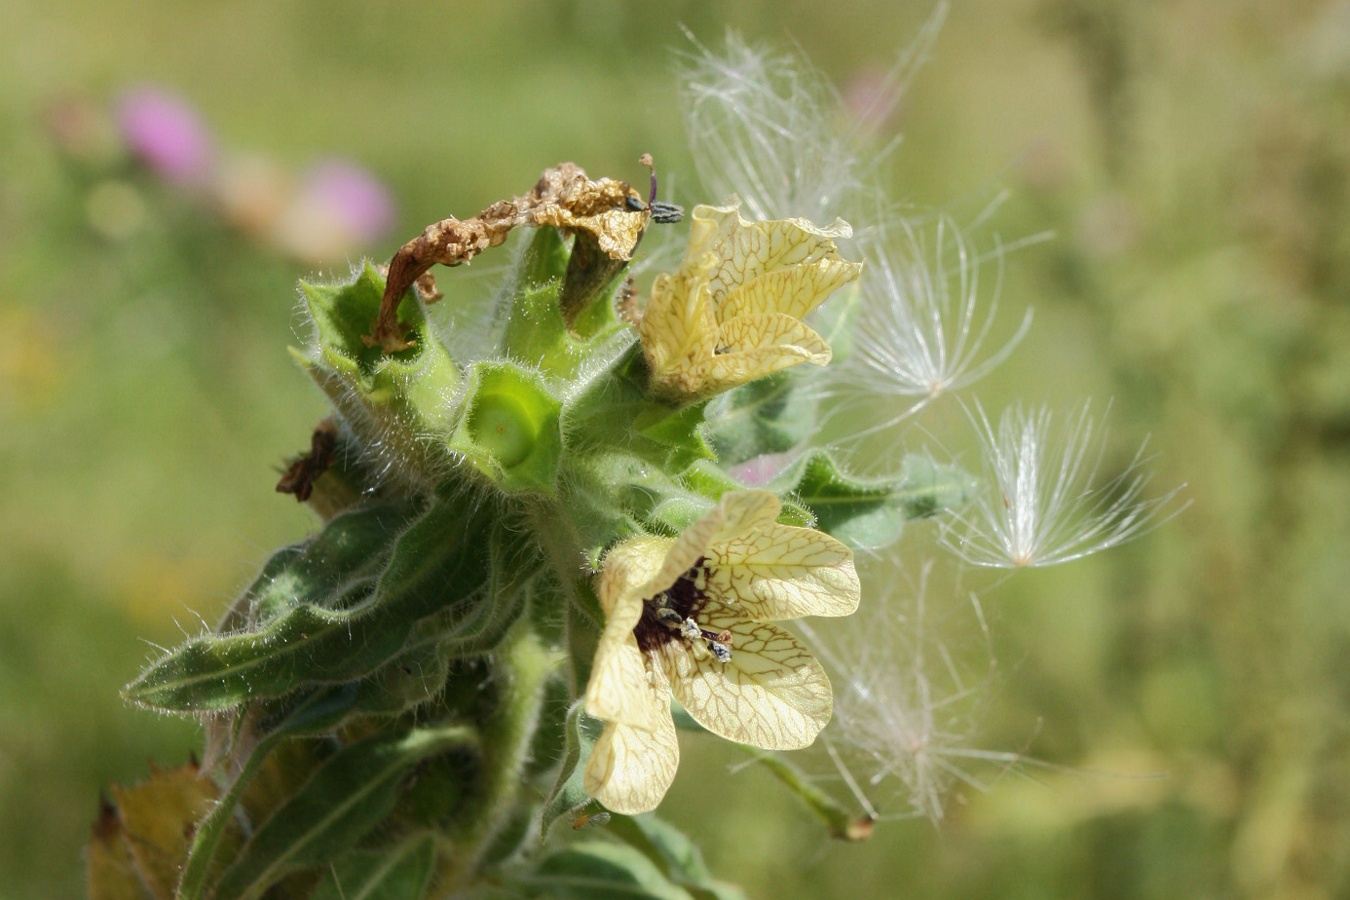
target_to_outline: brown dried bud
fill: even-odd
[[[328,418],[319,423],[312,434],[310,452],[295,459],[290,465],[276,485],[277,492],[294,494],[298,502],[308,501],[313,491],[314,483],[330,467],[337,442],[337,427],[334,419]]]

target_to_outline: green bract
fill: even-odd
[[[758,329],[742,357],[773,352],[772,374],[710,401],[719,380],[710,375],[686,398],[654,382],[636,330],[614,308],[625,259],[603,258],[594,234],[584,233],[587,259],[569,269],[575,234],[544,226],[530,233],[496,298],[486,338],[470,358],[453,358],[412,291],[399,306],[398,327],[411,346],[391,353],[367,342],[386,284],[379,270],[366,263],[345,284],[301,285],[312,334],[295,356],[332,402],[336,424],[332,458],[314,462],[315,496],[347,498],[319,508],[331,517],[313,538],[277,552],[212,633],[196,637],[159,659],[125,690],[129,700],[159,711],[200,716],[207,725],[207,760],[222,773],[220,800],[194,827],[178,890],[182,897],[443,896],[456,890],[488,896],[739,896],[710,877],[687,840],[655,820],[616,821],[576,842],[537,853],[537,845],[588,801],[581,778],[599,731],[580,705],[604,622],[594,574],[606,552],[630,538],[674,538],[701,521],[726,493],[746,488],[730,467],[795,447],[815,429],[815,408],[778,369],[792,360],[800,322],[775,310],[764,278],[739,320],[717,324],[725,336],[748,323]],[[798,459],[768,484],[783,501],[777,524],[826,531],[857,547],[875,547],[897,539],[904,522],[964,501],[969,481],[962,473],[910,457],[891,478],[858,481],[820,451]],[[680,312],[668,310],[661,353],[674,353]],[[698,368],[717,374],[719,347]],[[731,261],[704,260],[711,271],[733,268]]]

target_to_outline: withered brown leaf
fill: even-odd
[[[427,227],[422,234],[403,245],[391,259],[384,294],[371,334],[362,338],[369,347],[378,344],[387,354],[413,346],[397,323],[397,308],[406,290],[415,283],[426,289],[425,275],[434,264],[454,266],[468,262],[484,250],[502,244],[511,230],[519,226],[553,226],[573,235],[582,251],[581,273],[589,283],[611,276],[630,259],[652,214],[651,208],[628,183],[606,178],[593,180],[577,165],[567,161],[545,171],[528,194],[494,203],[471,219],[446,218]]]

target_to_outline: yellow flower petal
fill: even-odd
[[[661,727],[662,718],[669,718],[668,702],[664,698],[665,684],[653,685],[649,669],[630,628],[627,632],[619,632],[607,626],[601,638],[585,693],[585,710],[592,717],[646,731],[655,731]]]
[[[802,322],[784,315],[752,315],[735,318],[719,328],[716,337],[718,344],[715,354],[700,368],[702,382],[718,384],[722,389],[738,386],[803,362],[821,366],[829,362],[832,352],[827,342]]]
[[[729,663],[719,663],[711,653],[701,653],[683,643],[667,643],[656,655],[670,682],[672,692],[695,720],[708,730],[724,738],[768,750],[796,749],[810,745],[832,716],[832,692],[827,676],[818,662],[796,638],[776,625],[746,621],[738,610],[725,607],[703,618],[708,628],[732,632],[732,657]]]
[[[799,618],[807,616],[844,616],[855,612],[860,598],[860,585],[850,550],[834,538],[812,529],[775,525],[728,545],[714,548],[710,554],[709,584],[712,592],[729,602],[734,600],[748,618],[759,621]]]
[[[839,219],[823,229],[801,218],[751,222],[740,217],[738,200],[725,207],[697,206],[692,213],[691,248],[685,262],[701,261],[710,253],[716,261],[706,275],[715,305],[721,303],[734,289],[770,272],[792,268],[813,266],[823,261],[843,262],[837,255],[834,239],[851,237],[852,229]],[[859,264],[843,263],[856,269],[860,268]]]
[[[852,234],[847,224],[837,220],[830,228],[820,228],[802,219],[750,222],[741,218],[736,204],[723,207],[698,206],[693,210],[690,244],[679,272],[658,278],[640,325],[640,337],[655,392],[674,400],[698,400],[802,362],[824,365],[831,358],[828,343],[799,320],[839,287],[857,277],[861,265],[840,258],[833,239]]]
[[[661,728],[661,717],[670,718],[664,682],[653,684],[649,669],[635,639],[633,630],[642,614],[645,587],[673,542],[667,539],[640,539],[627,542],[611,551],[606,557],[600,580],[599,597],[606,619],[597,647],[585,695],[585,709],[593,717],[651,731]]]
[[[603,560],[599,586],[599,599],[608,624],[614,622],[625,631],[631,631],[641,613],[643,598],[652,595],[646,592],[652,583],[663,576],[663,566],[675,541],[668,538],[647,537],[628,540],[618,545],[608,552]],[[663,587],[675,580],[673,574]]]
[[[704,555],[723,520],[723,507],[720,502],[702,518],[688,527],[673,541],[658,574],[644,589],[644,597],[652,597],[669,587]]]
[[[651,369],[660,376],[666,377],[691,368],[714,353],[716,346],[716,323],[706,285],[700,285],[683,276],[666,274],[658,277],[653,284],[650,301],[639,325],[640,338]]]
[[[862,265],[831,256],[813,263],[766,273],[744,283],[718,298],[714,289],[713,295],[720,320],[724,322],[742,315],[761,313],[781,313],[800,319],[815,309],[834,291],[855,279]]]
[[[775,495],[760,489],[725,493],[718,505],[724,520],[707,547],[710,592],[724,602],[739,605],[745,617],[759,621],[797,618],[807,616],[843,616],[856,610],[861,593],[851,550],[835,539],[817,530],[781,525],[775,521],[782,507]]]
[[[592,750],[584,772],[583,789],[610,810],[623,814],[639,814],[657,808],[674,778],[678,765],[679,751],[675,728],[668,707],[661,726],[653,732],[616,723],[607,724]]]
[[[723,737],[766,749],[793,749],[809,745],[832,716],[832,691],[822,667],[793,635],[764,620],[812,615],[843,615],[857,607],[859,587],[851,550],[816,530],[777,524],[782,503],[766,490],[737,490],[725,492],[712,510],[675,539],[643,538],[626,541],[607,553],[598,590],[607,616],[585,698],[587,712],[608,723],[585,770],[585,789],[615,812],[641,812],[656,807],[672,780],[679,755],[667,699],[672,693],[705,728]]]
[[[713,512],[706,516],[707,521],[717,517],[717,527],[708,540],[708,545],[722,545],[737,539],[748,532],[774,523],[781,511],[781,502],[774,493],[761,489],[730,490],[723,494]]]

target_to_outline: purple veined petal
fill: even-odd
[[[182,185],[201,184],[207,180],[214,164],[215,146],[213,138],[196,110],[180,95],[156,86],[146,85],[128,89],[117,101],[116,118],[121,137],[132,152],[167,182]]]

